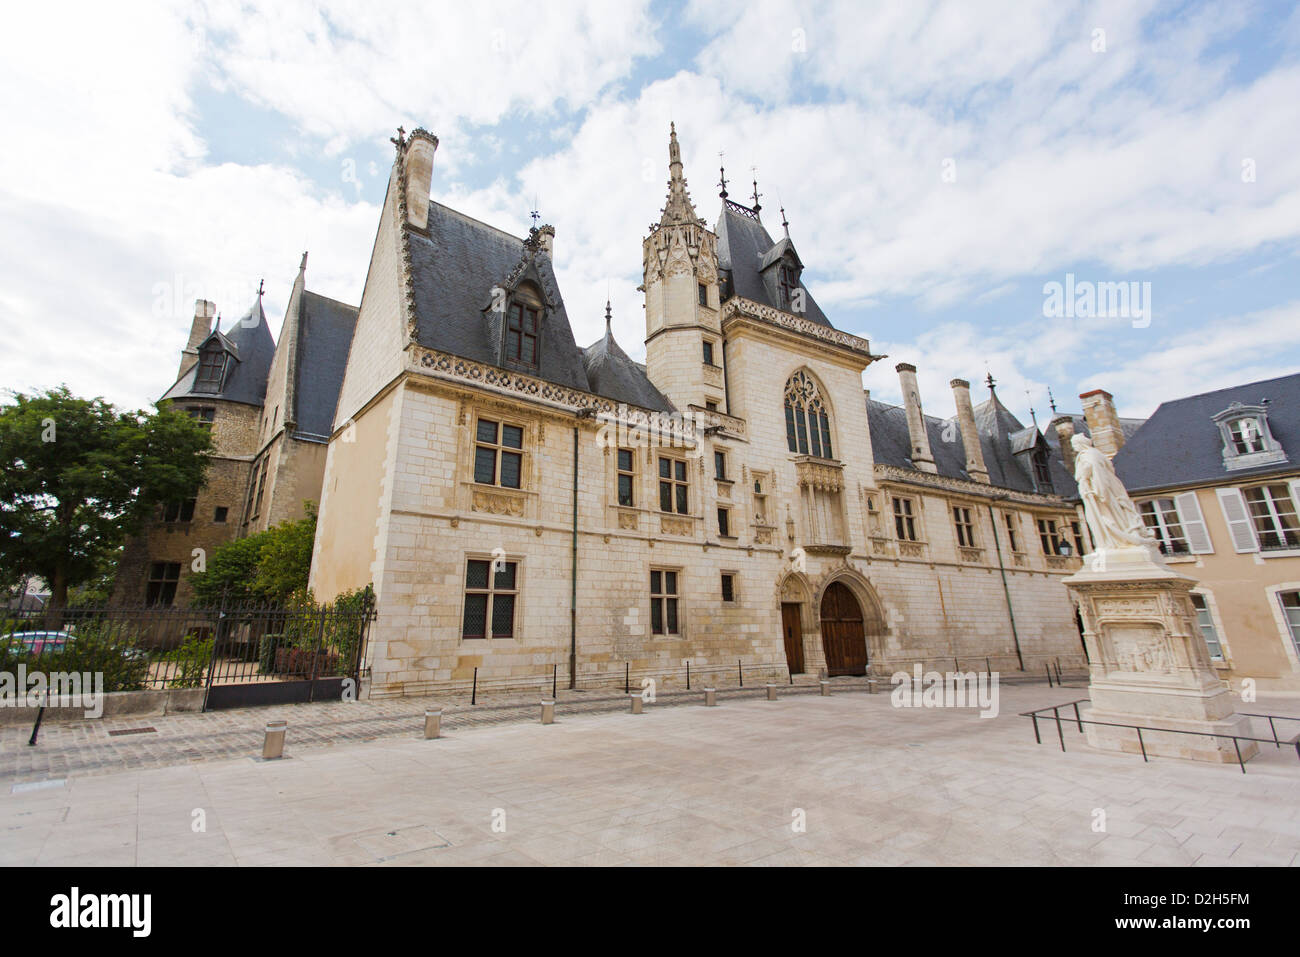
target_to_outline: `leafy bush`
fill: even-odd
[[[211,660],[214,641],[210,638],[202,639],[193,635],[187,635],[181,646],[163,655],[162,661],[176,665],[170,672],[167,688],[197,688],[203,686],[206,670]]]
[[[282,645],[284,637],[281,633],[265,634],[260,640],[258,660],[260,673],[267,676],[273,672],[276,649]]]

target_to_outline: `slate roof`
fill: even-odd
[[[526,258],[525,241],[435,202],[430,202],[427,235],[408,229],[414,284],[418,342],[426,347],[499,367],[500,314],[490,309],[494,287],[504,287]],[[577,346],[549,256],[540,252],[532,256],[531,264],[556,309],[545,317],[541,335],[538,369],[526,373],[544,380],[652,410],[671,411],[673,407],[650,382],[644,366],[630,359],[609,334],[584,350]]]
[[[1296,471],[1300,460],[1300,373],[1199,394],[1162,403],[1140,429],[1129,439],[1112,460],[1117,473],[1130,492],[1209,482],[1235,482],[1254,477]],[[1228,472],[1223,463],[1221,432],[1212,417],[1235,402],[1254,406],[1268,399],[1268,422],[1271,433],[1288,455],[1288,461]]]
[[[723,279],[723,299],[737,295],[778,309],[785,308],[770,295],[761,270],[776,261],[785,249],[793,251],[793,244],[786,238],[775,244],[759,220],[736,210],[730,202],[724,200],[717,224],[719,268]],[[801,281],[799,286],[804,289],[806,310],[804,317],[831,328],[830,322]],[[773,250],[778,246],[783,247],[778,252]]]
[[[493,334],[492,288],[503,285],[524,256],[524,241],[431,200],[429,209],[427,235],[407,229],[414,283],[418,342],[426,347],[499,367],[498,340]],[[554,383],[590,392],[582,351],[576,344],[548,257],[540,253],[535,260],[545,284],[556,290],[556,312],[546,317],[541,335],[538,369],[530,374]]]
[[[297,432],[325,438],[332,432],[333,421],[359,308],[304,290],[299,299],[297,356],[294,394],[296,407],[288,417],[295,423]]]
[[[1016,450],[1030,450],[1043,439],[1033,426],[1025,427],[995,396],[973,408],[976,425],[990,486],[1028,493],[1035,492],[1028,455],[1016,456]],[[868,398],[866,402],[870,435],[875,463],[915,469],[911,459],[911,440],[904,408]],[[944,419],[926,415],[924,421],[938,476],[970,481],[965,469],[966,449],[956,417]],[[1077,485],[1065,468],[1058,449],[1050,449],[1048,459],[1053,494],[1066,498],[1077,496]]]
[[[268,326],[259,296],[257,300],[241,319],[223,332],[213,331],[199,348],[200,352],[215,338],[236,360],[226,374],[222,391],[217,393],[193,391],[199,363],[197,363],[178,379],[160,400],[192,399],[233,401],[260,407],[264,401],[268,376],[275,350],[275,343]]]
[[[593,392],[620,402],[654,411],[675,412],[672,405],[649,380],[644,366],[631,359],[619,346],[607,324],[605,335],[584,350],[584,363],[589,383]]]

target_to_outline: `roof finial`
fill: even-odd
[[[752,208],[757,215],[761,210],[759,199],[761,194],[758,191],[756,179],[757,166],[752,166],[751,171],[753,174],[753,183]]]
[[[406,144],[405,129],[400,125],[397,129],[397,137],[390,138],[390,142],[392,142],[399,151],[405,147]]]
[[[1050,386],[1049,386],[1047,391],[1049,396],[1049,405],[1054,416],[1057,412],[1057,407]]]
[[[264,279],[259,279],[259,287],[257,291],[257,295],[260,301],[264,294]]]
[[[1026,389],[1025,392],[1027,399],[1030,402],[1029,409],[1034,427],[1037,429],[1036,414],[1032,404],[1032,397],[1029,389]]]
[[[987,372],[986,379],[986,384],[992,396],[995,390],[995,380],[990,371]],[[986,372],[987,370],[987,363],[986,365]]]
[[[606,334],[609,335],[611,331],[612,317],[611,301],[607,298],[605,314],[606,326]]]
[[[785,239],[790,239],[789,228],[789,224],[787,220],[783,205],[782,203],[779,208],[782,216],[782,224],[784,231]]]
[[[720,179],[719,184],[721,188],[720,197],[726,200],[728,196],[727,186],[727,182],[725,178],[725,168],[722,163],[724,152],[719,150],[720,166]]]
[[[300,274],[305,273],[305,269],[307,264],[308,252],[304,250],[300,263]]]

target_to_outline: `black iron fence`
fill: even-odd
[[[1088,697],[1023,712],[1019,716],[1032,718],[1036,743],[1042,744],[1040,721],[1054,723],[1061,752],[1066,751],[1065,728],[1073,727],[1082,735],[1086,725],[1133,730],[1136,734],[1136,741],[1144,762],[1149,762],[1147,744],[1151,735],[1177,734],[1187,736],[1213,738],[1216,742],[1231,740],[1234,745],[1235,756],[1242,773],[1246,773],[1245,764],[1248,759],[1242,756],[1240,742],[1245,741],[1260,744],[1273,743],[1279,751],[1284,744],[1294,749],[1300,759],[1300,734],[1293,734],[1290,738],[1279,735],[1278,722],[1300,723],[1300,717],[1259,713],[1236,712],[1243,717],[1268,720],[1269,736],[1237,735],[1224,732],[1209,732],[1127,723],[1099,721],[1083,717],[1079,705],[1091,703]],[[1072,714],[1061,715],[1062,709],[1072,708]]]
[[[373,597],[367,590],[327,604],[223,601],[208,607],[81,606],[64,609],[58,626],[47,626],[44,610],[0,610],[0,670],[12,673],[22,664],[30,672],[102,673],[105,691],[155,690],[282,682],[345,677],[360,678],[368,627],[375,615]]]

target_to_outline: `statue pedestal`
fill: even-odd
[[[1080,609],[1090,661],[1090,709],[1082,714],[1086,720],[1203,733],[1199,735],[1142,731],[1147,754],[1235,764],[1238,754],[1231,737],[1210,737],[1203,734],[1251,735],[1249,719],[1236,714],[1229,690],[1214,673],[1204,641],[1200,635],[1189,593],[1197,581],[1166,566],[1155,546],[1102,549],[1085,557],[1084,569],[1064,580]],[[1095,748],[1141,754],[1141,747],[1135,729],[1085,724],[1088,741]],[[1243,760],[1258,753],[1256,742],[1241,741],[1240,747]]]

